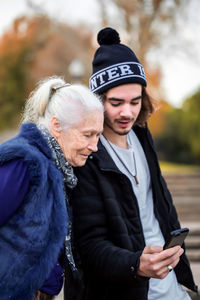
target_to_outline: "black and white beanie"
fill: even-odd
[[[90,90],[98,94],[101,94],[112,88],[123,84],[130,83],[138,83],[146,87],[147,84],[143,67],[140,63],[135,54],[129,47],[120,43],[120,39],[119,35],[117,31],[108,27],[103,29],[99,32],[97,36],[97,40],[100,46],[97,50],[94,56],[93,63],[93,72],[90,78],[89,82]]]

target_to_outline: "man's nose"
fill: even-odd
[[[125,106],[124,104],[120,112],[120,116],[123,117],[129,118],[132,117],[132,113],[131,108],[129,104],[126,104]]]

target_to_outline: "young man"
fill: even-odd
[[[144,71],[133,51],[121,43],[117,32],[109,27],[99,31],[98,40],[100,46],[95,54],[93,62],[93,74],[90,79],[90,89],[101,96],[104,102],[105,112],[104,132],[100,137],[98,152],[91,155],[83,168],[77,168],[78,184],[72,196],[72,201],[76,242],[80,253],[85,282],[85,299],[90,300],[173,300],[185,300],[190,298],[186,291],[182,288],[181,284],[194,291],[196,290],[189,264],[183,249],[177,246],[163,251],[163,246],[171,231],[180,228],[176,213],[171,197],[161,173],[150,133],[145,122],[153,111],[153,106],[145,90],[146,82]]]

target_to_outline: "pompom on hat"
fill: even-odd
[[[143,67],[140,63],[135,54],[129,47],[120,43],[120,38],[118,32],[114,29],[108,27],[103,29],[99,32],[97,36],[97,40],[100,46],[97,50],[94,56],[93,63],[93,72],[89,82],[90,87],[91,91],[96,93],[101,94],[112,88],[123,84],[130,83],[138,83],[146,87],[147,84]]]

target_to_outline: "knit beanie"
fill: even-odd
[[[146,87],[147,85],[143,66],[141,65],[134,52],[128,47],[120,43],[120,39],[119,35],[117,31],[109,27],[103,29],[99,32],[97,36],[97,40],[100,46],[97,50],[94,56],[93,63],[93,71],[89,81],[90,90],[98,94],[101,94],[112,88],[123,84],[132,83],[138,83]]]

